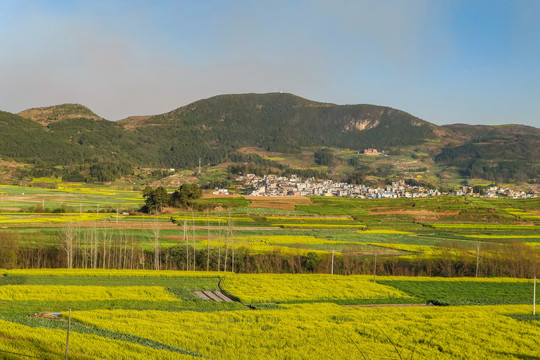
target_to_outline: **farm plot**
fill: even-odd
[[[396,288],[414,297],[422,299],[427,302],[431,302],[438,305],[484,305],[507,304],[532,304],[532,299],[533,287],[532,280],[522,279],[494,278],[454,278],[450,279],[432,278],[409,278],[407,279],[391,278],[391,280],[378,280],[379,283]],[[540,303],[538,297],[536,303]]]
[[[7,359],[23,359],[31,357],[48,360],[55,360],[63,357],[65,353],[66,329],[66,321],[58,325],[59,320],[50,320],[57,322],[58,328],[40,328],[38,332],[34,327],[0,319],[0,357]],[[118,359],[139,359],[143,360],[152,358],[169,359],[194,359],[198,357],[182,352],[166,350],[167,346],[151,347],[143,345],[129,341],[124,341],[120,338],[130,338],[126,336],[114,336],[108,337],[74,331],[70,335],[70,344],[69,359],[103,358]]]
[[[257,274],[239,274],[232,276],[226,276],[222,285],[227,292],[237,297],[245,303],[287,303],[310,302],[334,302],[342,304],[383,303],[404,303],[417,302],[418,300],[397,289],[379,284],[374,284],[369,276],[338,276],[317,274],[309,275],[297,274],[293,275]]]
[[[537,340],[540,336],[540,327],[532,321],[519,321],[507,315],[520,316],[529,312],[528,307],[518,306],[387,308],[344,308],[333,303],[285,305],[285,309],[277,309],[229,313],[223,312],[205,313],[113,310],[96,312],[77,312],[73,317],[86,325],[103,328],[115,332],[139,336],[217,359],[329,359],[329,354],[336,359],[362,358],[371,359],[411,358],[432,359],[490,359],[535,358],[539,352]]]
[[[31,207],[35,208],[40,207],[52,209],[59,208],[65,206],[74,210],[81,210],[84,212],[91,210],[110,208],[131,209],[139,208],[144,202],[141,193],[112,186],[95,186],[83,184],[58,184],[58,189],[45,189],[33,187],[23,187],[4,185],[0,185],[0,209],[5,210],[17,211]]]
[[[339,252],[351,250],[358,251],[359,246],[364,250],[370,250],[376,248],[365,243],[350,241],[342,241],[328,240],[318,237],[302,235],[269,235],[267,236],[240,236],[235,238],[235,245],[248,247],[251,251],[262,252],[267,252],[282,251],[288,253],[298,252],[303,254],[312,251],[319,251],[325,253],[329,251],[334,250]],[[216,247],[218,243],[214,240],[210,242],[211,246]]]
[[[0,358],[4,351],[47,359],[56,359],[63,355],[65,341],[67,308],[72,307],[72,332],[70,338],[70,358],[184,359],[206,357],[218,359],[273,359],[277,358],[310,359],[342,358],[358,357],[377,358],[416,357],[420,358],[461,359],[465,357],[499,359],[532,357],[537,351],[536,340],[540,334],[537,319],[530,316],[530,305],[399,308],[372,308],[342,307],[337,304],[416,303],[425,301],[427,290],[413,292],[403,283],[419,281],[421,287],[434,288],[433,282],[448,284],[461,283],[462,288],[445,289],[470,299],[469,293],[485,291],[485,284],[521,285],[530,287],[530,280],[504,279],[451,279],[378,277],[376,285],[370,276],[338,276],[315,274],[290,275],[269,274],[253,275],[213,272],[149,271],[69,269],[1,270],[0,282]],[[221,295],[218,279],[227,293],[255,306],[253,311],[236,302],[204,300],[197,295],[198,291],[208,297]],[[31,314],[47,310],[63,312],[60,320],[26,317]],[[505,288],[505,292],[515,292],[517,287]],[[437,291],[444,294],[445,288],[439,287]]]
[[[223,310],[244,309],[240,304],[234,302],[212,303],[205,301],[195,295],[193,291],[219,291],[218,283],[219,279],[212,273],[177,272],[165,271],[159,273],[150,271],[86,270],[28,270],[8,271],[0,279],[0,316],[26,315],[43,311],[56,311],[72,307],[83,310],[100,309],[147,309],[211,311],[219,309]]]

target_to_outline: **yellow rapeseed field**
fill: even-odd
[[[162,287],[156,286],[117,286],[113,287],[101,286],[43,285],[5,285],[0,287],[0,300],[12,300],[10,301],[32,300],[51,301],[60,299],[65,300],[82,300],[86,301],[99,300],[139,300],[158,301],[162,300],[167,301],[178,301],[179,299],[173,296]]]
[[[187,311],[179,312],[117,310],[97,311],[82,311],[74,314],[74,318],[87,324],[122,333],[128,333],[155,340],[217,359],[377,359],[512,359],[537,358],[539,349],[540,327],[535,323],[515,320],[506,314],[527,314],[531,308],[527,306],[490,306],[379,308],[354,308],[325,303],[286,305],[287,309],[204,313]]]
[[[4,359],[23,359],[29,357],[54,360],[64,358],[66,341],[66,331],[57,329],[39,329],[6,321],[0,319],[0,357]],[[139,359],[143,360],[150,359],[163,359],[167,360],[180,359],[195,359],[195,357],[165,350],[154,349],[126,341],[116,340],[94,335],[71,332],[69,347],[69,359]],[[12,355],[19,354],[19,356]]]
[[[343,276],[319,274],[315,275],[309,274],[237,274],[232,276],[226,276],[223,285],[227,291],[237,296],[243,301],[248,303],[269,302],[313,301],[334,300],[375,299],[398,298],[409,298],[410,296],[394,288],[371,282],[372,277],[360,275],[356,276]]]
[[[109,269],[23,269],[1,270],[0,268],[0,274],[31,276],[78,276],[101,277],[115,277],[119,276],[126,277],[215,277],[224,273],[220,272],[183,271],[163,270],[159,271],[149,270],[131,270]]]

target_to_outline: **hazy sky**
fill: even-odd
[[[470,0],[276,1],[216,1],[204,0],[182,1],[142,1],[130,0],[52,1],[0,0],[0,109],[16,113],[26,108],[66,103],[81,103],[107,119],[115,120],[133,115],[156,114],[166,112],[199,99],[225,93],[268,92],[289,92],[313,100],[343,104],[368,103],[395,107],[437,124],[457,123],[491,124],[520,123],[540,127],[540,0]]]

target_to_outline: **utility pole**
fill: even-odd
[[[218,217],[218,272],[222,271],[221,270],[221,221]]]
[[[210,255],[210,248],[209,244],[210,234],[209,222],[208,213],[208,208],[207,210],[207,271],[209,271]]]
[[[378,253],[374,253],[374,261],[373,278],[373,282],[376,283],[376,273],[377,257]]]
[[[475,277],[478,277],[479,265],[479,257],[480,247],[480,243],[477,239],[476,244],[476,264]]]
[[[331,273],[333,276],[334,272],[334,250],[332,250],[331,266]]]
[[[195,218],[193,212],[192,213],[192,221],[193,229],[192,227],[193,235],[193,271],[196,271],[196,256],[195,237]]]
[[[189,271],[189,245],[187,235],[187,221],[185,218],[184,225],[184,239],[186,243],[186,271]]]
[[[201,159],[199,156],[199,164],[198,173],[201,174]]]
[[[533,294],[533,315],[535,315],[536,295],[536,276],[534,276]]]
[[[70,332],[71,320],[71,306],[69,309],[68,326],[67,335],[66,346],[65,359],[67,360],[68,358],[69,339]]]
[[[235,271],[235,261],[234,263],[235,256],[235,252],[234,239],[232,223],[230,215],[229,214],[230,232],[231,240],[232,252],[231,267],[233,274]]]

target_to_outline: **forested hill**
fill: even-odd
[[[0,155],[22,161],[33,161],[37,159],[50,163],[71,164],[98,158],[106,160],[128,160],[135,164],[160,167],[194,167],[200,157],[204,163],[222,163],[241,147],[257,147],[269,151],[290,153],[305,147],[321,147],[328,146],[361,150],[367,147],[387,148],[421,143],[428,139],[436,138],[434,131],[436,126],[404,112],[386,107],[370,105],[337,105],[310,101],[290,94],[265,94],[224,95],[202,100],[161,115],[130,118],[116,122],[104,120],[82,105],[69,104],[46,108],[30,109],[17,114],[1,113],[0,126],[11,135],[0,140]]]
[[[433,130],[434,125],[401,111],[385,107],[370,105],[336,105],[311,101],[289,94],[274,93],[265,94],[224,95],[198,101],[165,114],[153,116],[145,119],[127,119],[119,122],[130,131],[136,133],[141,142],[150,148],[152,152],[160,154],[159,158],[167,164],[175,166],[192,166],[200,155],[208,162],[222,162],[231,153],[242,147],[254,146],[273,152],[294,152],[303,147],[314,147],[329,146],[353,149],[362,149],[368,147],[388,148],[394,146],[417,144],[436,137]],[[161,139],[157,144],[154,139]]]
[[[17,115],[0,111],[0,157],[28,163],[71,166],[105,163],[152,167],[194,168],[200,157],[203,164],[216,164],[233,161],[245,162],[238,154],[238,149],[253,148],[276,153],[293,154],[306,150],[314,151],[325,147],[354,150],[373,148],[397,154],[405,148],[418,152],[422,157],[442,166],[453,166],[460,170],[463,176],[488,175],[488,167],[509,165],[521,169],[520,179],[536,178],[540,143],[540,129],[515,125],[495,127],[464,125],[437,126],[400,110],[374,105],[339,105],[311,101],[291,94],[272,93],[260,94],[223,95],[201,100],[160,115],[131,117],[117,122],[105,120],[86,107],[76,104],[70,104],[26,110]]]

